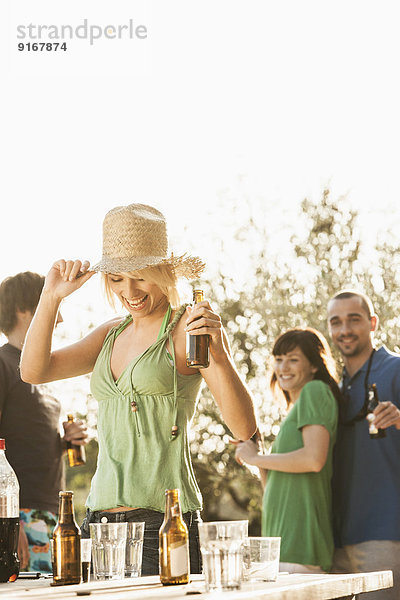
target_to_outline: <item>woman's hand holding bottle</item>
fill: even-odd
[[[214,358],[229,352],[230,351],[226,348],[220,316],[213,311],[208,301],[204,301],[189,307],[188,305],[187,310],[188,315],[187,317],[185,330],[192,335],[203,335],[205,334],[210,336],[210,351]]]

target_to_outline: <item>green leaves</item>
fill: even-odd
[[[286,243],[286,230],[274,238],[274,245],[270,245],[271,232],[270,223],[249,217],[247,222],[241,221],[233,237],[237,245],[233,247],[231,238],[226,246],[219,238],[221,261],[230,256],[240,257],[246,273],[245,285],[238,283],[237,265],[220,267],[218,274],[206,282],[207,295],[218,310],[228,334],[237,368],[252,391],[259,417],[259,427],[266,437],[266,446],[272,442],[285,411],[284,407],[275,405],[269,391],[270,367],[270,351],[276,337],[285,330],[297,326],[310,326],[320,330],[329,340],[326,319],[326,306],[331,296],[345,286],[359,288],[370,296],[380,317],[381,326],[376,335],[378,342],[388,343],[389,349],[398,351],[399,325],[398,297],[400,270],[400,250],[394,237],[390,239],[386,231],[379,245],[360,230],[358,214],[350,208],[347,197],[332,198],[330,190],[325,188],[319,201],[303,200],[298,214],[290,215],[296,231]],[[204,520],[219,518],[249,518],[251,531],[255,536],[260,534],[261,487],[256,475],[244,467],[239,467],[234,459],[234,449],[224,444],[227,433],[208,391],[204,391],[193,426],[193,438],[194,464],[204,497]],[[214,424],[222,426],[224,433],[219,433]],[[230,198],[229,211],[235,210]],[[269,215],[268,206],[264,206],[264,214]],[[276,244],[281,236],[283,247]]]

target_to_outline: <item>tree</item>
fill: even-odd
[[[269,391],[270,367],[270,351],[275,339],[281,332],[296,326],[313,326],[328,337],[325,313],[328,299],[342,287],[356,287],[366,292],[375,305],[381,325],[376,335],[379,342],[388,343],[391,350],[400,351],[396,343],[399,327],[397,304],[400,272],[400,252],[395,240],[385,232],[382,239],[374,239],[368,248],[367,240],[362,240],[358,215],[351,209],[345,196],[334,200],[327,188],[317,202],[304,198],[297,215],[289,217],[297,230],[290,235],[288,226],[279,228],[278,235],[270,244],[271,231],[263,221],[244,211],[245,199],[239,198],[236,203],[240,208],[240,218],[234,218],[235,203],[231,197],[222,213],[232,214],[236,229],[232,240],[227,235],[213,234],[216,256],[240,256],[246,258],[241,279],[237,263],[219,264],[214,276],[200,283],[221,316],[231,342],[232,354],[239,371],[253,394],[267,449],[276,436],[286,407],[274,404]],[[191,447],[194,465],[204,499],[203,520],[239,518],[249,518],[251,535],[259,535],[262,493],[256,470],[239,466],[235,461],[233,446],[229,444],[230,432],[224,423],[208,390],[204,387],[193,423]],[[68,486],[77,491],[77,505],[85,499],[95,467],[97,444],[93,441],[87,449],[88,466],[68,470]],[[96,427],[92,399],[88,397],[87,417],[91,428]],[[265,214],[270,215],[269,207],[264,207]]]
[[[381,321],[381,328],[377,333],[378,341],[396,340],[399,324],[397,312],[397,292],[399,280],[399,249],[394,242],[387,239],[371,248],[374,260],[368,260],[358,227],[358,214],[350,209],[346,198],[332,199],[330,191],[325,189],[319,202],[303,199],[296,222],[298,232],[292,235],[284,257],[280,254],[273,256],[268,244],[268,235],[264,225],[251,218],[238,229],[235,236],[237,244],[236,255],[248,256],[246,289],[238,289],[234,274],[220,268],[218,276],[206,282],[207,295],[218,309],[232,345],[232,352],[238,369],[252,391],[259,414],[259,422],[268,448],[275,436],[285,409],[274,404],[269,393],[269,353],[275,339],[283,331],[296,326],[310,326],[319,330],[328,338],[326,318],[326,306],[330,297],[341,288],[355,287],[364,291],[374,302]],[[208,392],[204,391],[195,420],[192,447],[195,468],[204,497],[204,519],[242,517],[248,515],[251,533],[260,535],[261,488],[254,471],[238,466],[228,445],[229,434]],[[258,249],[253,254],[243,251],[243,247]]]

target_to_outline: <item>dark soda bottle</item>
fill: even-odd
[[[8,462],[5,455],[5,440],[1,438],[0,441],[0,582],[12,582],[17,579],[19,572],[20,564],[17,553],[20,523],[19,522],[19,485],[18,480],[11,466]]]

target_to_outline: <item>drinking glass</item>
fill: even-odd
[[[246,580],[261,581],[276,581],[279,570],[280,547],[281,537],[247,537],[244,543],[243,551],[244,571],[244,576]]]
[[[98,580],[123,579],[125,568],[125,552],[126,546],[127,522],[111,523],[90,523],[90,533],[92,541],[92,553],[94,578]]]
[[[248,528],[248,520],[240,521],[221,521],[201,523],[199,525],[200,544],[203,562],[203,568],[205,579],[206,592],[214,591],[233,590],[240,589],[243,578],[243,542],[247,536]]]
[[[141,576],[143,541],[145,522],[128,522],[127,525],[126,550],[125,561],[125,577],[139,577]]]
[[[90,581],[90,575],[91,555],[91,551],[92,539],[81,539],[81,553],[82,575],[82,583],[86,583]]]

